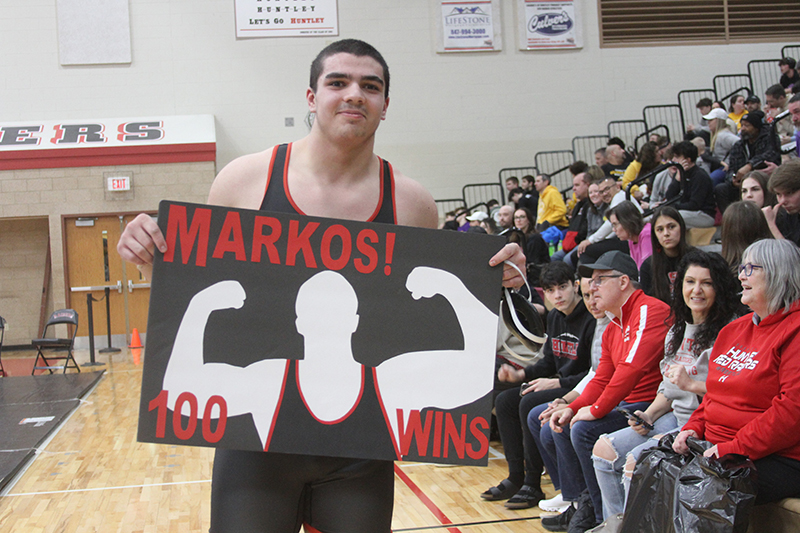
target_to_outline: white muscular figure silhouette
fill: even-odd
[[[443,270],[429,267],[417,267],[408,275],[406,287],[415,299],[443,296],[454,309],[464,337],[464,349],[413,352],[396,356],[380,364],[376,369],[378,392],[385,408],[396,449],[400,450],[399,411],[407,422],[410,411],[428,408],[452,409],[472,402],[492,391],[494,362],[488,354],[493,353],[497,315],[485,307],[456,276]],[[223,281],[210,286],[193,297],[181,322],[164,378],[163,389],[169,391],[170,409],[181,392],[192,392],[202,406],[211,395],[220,395],[226,400],[229,416],[251,413],[264,448],[275,419],[288,364],[286,359],[262,360],[242,368],[226,363],[203,363],[203,336],[209,316],[215,310],[242,307],[245,297],[244,288],[236,281]],[[324,423],[335,423],[345,419],[356,407],[363,391],[365,368],[353,359],[351,338],[358,326],[358,299],[350,284],[340,273],[324,271],[313,276],[300,287],[296,302],[297,330],[304,338],[304,358],[296,363],[298,388],[309,413]],[[442,387],[442,375],[450,375],[458,387]]]

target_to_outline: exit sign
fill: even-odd
[[[110,191],[130,191],[130,177],[126,176],[119,176],[117,177],[107,177],[108,189]]]

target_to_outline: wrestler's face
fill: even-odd
[[[368,56],[357,56],[347,53],[337,53],[325,59],[322,72],[318,80],[316,92],[309,88],[307,92],[307,100],[310,112],[316,114],[314,127],[335,135],[357,138],[371,137],[384,117],[390,100],[385,97],[385,86],[383,69],[377,61]]]

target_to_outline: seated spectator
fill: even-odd
[[[742,200],[750,201],[756,204],[759,209],[765,206],[774,206],[777,202],[776,195],[768,189],[769,177],[765,172],[755,170],[747,174],[742,183],[741,188]]]
[[[754,111],[761,110],[761,101],[759,97],[755,95],[749,95],[745,100],[745,108],[748,113]]]
[[[518,209],[525,208],[531,211],[535,217],[538,207],[538,200],[534,198],[532,194],[527,192],[523,188],[519,187],[510,192],[510,197],[511,201],[514,205],[514,210]]]
[[[515,176],[511,176],[507,178],[506,177],[505,183],[506,189],[509,193],[515,189],[520,187],[519,179]]]
[[[496,221],[498,229],[500,234],[503,234],[514,226],[514,208],[508,205],[504,205],[499,208],[496,217]]]
[[[729,165],[730,152],[733,147],[740,139],[736,134],[730,131],[727,126],[727,114],[721,109],[715,109],[703,117],[709,121],[708,123],[711,134],[708,146],[712,156],[719,161],[722,168],[714,170],[710,174],[715,185],[724,181]]]
[[[606,156],[606,148],[599,148],[594,152],[595,162],[595,166],[602,167],[608,162]]]
[[[496,199],[492,199],[486,202],[486,207],[488,211],[489,216],[494,219],[496,214],[500,207],[499,203]]]
[[[724,179],[724,168],[719,160],[716,159],[707,149],[707,145],[702,137],[694,137],[690,142],[698,149],[698,158],[695,164],[710,176],[713,171],[720,170]]]
[[[728,116],[736,125],[737,130],[741,131],[741,119],[747,112],[745,104],[745,96],[737,94],[731,97]]]
[[[523,248],[526,258],[529,279],[538,281],[541,266],[546,263],[550,263],[549,247],[537,231],[534,222],[534,217],[530,210],[526,208],[520,208],[515,211],[514,216],[514,221],[515,227],[521,231],[525,236],[526,242]]]
[[[648,201],[641,202],[641,206],[646,209],[655,209],[666,200],[666,194],[671,184],[674,180],[674,176],[677,171],[676,167],[670,166],[661,171],[654,176],[652,180],[652,184],[649,188],[649,196]],[[672,144],[664,152],[665,161],[662,163],[671,163],[673,155]]]
[[[775,132],[778,136],[781,145],[787,144],[793,140],[795,129],[791,120],[783,119],[775,123],[773,122],[776,117],[788,109],[788,99],[784,89],[779,83],[768,88],[765,94],[766,102],[768,106],[766,112],[767,122],[775,124]]]
[[[678,266],[681,260],[689,251],[695,249],[686,242],[686,226],[679,212],[671,206],[662,206],[655,211],[651,219],[652,228],[651,239],[652,255],[643,262],[640,268],[639,280],[644,292],[666,303],[671,303],[674,283],[677,276]]]
[[[629,190],[629,184],[640,176],[644,176],[660,164],[660,160],[657,153],[658,151],[656,143],[648,142],[643,145],[639,152],[639,154],[635,160],[629,164],[623,175],[621,183],[621,187],[625,190]],[[643,195],[638,186],[631,186],[630,192],[637,200],[641,200]]]
[[[645,294],[635,286],[639,271],[630,256],[618,251],[612,251],[601,256],[596,263],[581,265],[579,269],[582,277],[592,274],[592,292],[597,295],[597,306],[612,316],[611,323],[603,335],[601,359],[595,376],[586,386],[582,394],[567,406],[552,413],[548,427],[540,429],[540,441],[546,441],[545,431],[551,432],[557,455],[558,476],[562,485],[562,497],[566,501],[579,503],[558,516],[542,518],[542,524],[546,529],[566,527],[571,531],[586,531],[603,521],[601,493],[594,473],[592,450],[599,436],[628,426],[626,418],[614,408],[620,406],[632,411],[646,409],[655,397],[661,378],[659,363],[663,356],[669,306]]]
[[[541,487],[542,460],[527,425],[528,412],[535,407],[561,397],[572,389],[587,373],[590,367],[590,354],[596,321],[586,308],[579,292],[579,283],[572,268],[561,261],[544,266],[539,280],[546,298],[553,307],[547,317],[548,339],[543,348],[543,355],[537,362],[522,369],[503,364],[498,372],[498,380],[518,385],[499,394],[494,405],[499,431],[509,469],[508,477],[480,495],[483,499],[493,501],[508,499],[505,506],[511,509],[523,509],[535,506],[544,496]]]
[[[534,186],[539,195],[538,204],[537,226],[536,229],[541,232],[550,227],[555,226],[561,229],[566,229],[568,222],[566,218],[566,207],[562,195],[555,186],[551,185],[551,180],[549,175],[545,174],[536,175]]]
[[[470,225],[467,216],[469,215],[469,211],[465,208],[460,208],[456,210],[455,219],[458,232],[468,232]]]
[[[606,520],[623,512],[633,468],[642,452],[657,445],[658,438],[667,433],[676,432],[686,423],[706,392],[705,379],[708,372],[709,354],[720,330],[735,318],[738,305],[735,281],[724,260],[718,255],[695,250],[685,255],[680,264],[676,283],[682,290],[672,302],[670,320],[673,325],[665,338],[664,357],[660,364],[662,379],[655,399],[646,410],[633,412],[654,428],[649,430],[632,419],[628,420],[629,427],[601,436],[594,446],[593,457],[595,472],[602,494],[603,514]]]
[[[704,116],[710,113],[712,109],[712,101],[708,98],[702,98],[697,102],[696,107],[700,113],[701,119],[698,124],[691,124],[687,127],[687,131],[698,133],[701,131],[706,131],[710,133],[707,121]]]
[[[774,165],[780,164],[781,160],[773,139],[770,125],[764,122],[764,114],[760,110],[750,114],[745,114],[742,119],[742,124],[741,140],[734,144],[729,157],[729,168],[725,181],[714,188],[717,206],[722,214],[729,204],[740,199],[740,190],[741,182],[747,174],[753,170],[769,167],[770,163]]]
[[[587,172],[590,166],[584,161],[578,160],[571,164],[568,168],[569,171],[573,180],[578,175]],[[567,213],[567,217],[569,220],[570,215],[573,211],[575,206],[578,202],[574,189],[573,188],[572,195],[566,203]]]
[[[475,212],[467,216],[466,219],[469,223],[469,227],[479,227],[481,222],[489,218],[488,214],[483,211],[475,211]]]
[[[606,149],[605,154],[607,162],[603,165],[601,167],[606,176],[610,176],[618,180],[622,178],[628,165],[626,157],[626,153],[623,148],[616,144],[609,144]]]
[[[591,205],[591,209],[587,215],[587,233],[591,234],[597,231],[605,221],[605,213],[609,205],[604,200],[603,195],[597,182],[593,182],[588,188],[588,192]]]
[[[684,169],[683,176],[677,173],[667,192],[667,201],[677,197],[678,201],[672,205],[678,209],[686,224],[687,228],[702,227],[713,227],[715,211],[713,184],[709,175],[695,164],[698,156],[697,148],[690,142],[683,141],[673,146],[673,161],[681,165]]]
[[[439,229],[455,230],[459,229],[458,228],[458,224],[455,219],[456,211],[450,211],[445,214],[444,220]]]
[[[628,242],[629,253],[636,263],[638,270],[641,266],[644,260],[652,254],[651,233],[651,223],[645,223],[642,214],[631,201],[626,200],[609,209],[606,215],[618,240]]]
[[[756,241],[773,238],[763,212],[752,202],[746,201],[734,202],[729,208],[733,211],[723,214],[721,233],[722,249],[721,254],[728,264],[732,272],[736,274],[746,248]]]
[[[590,291],[590,278],[581,278],[580,284],[584,303],[596,321],[591,349],[591,368],[585,377],[569,392],[547,404],[539,405],[528,414],[528,428],[534,438],[538,450],[548,450],[548,453],[540,453],[554,487],[559,493],[552,499],[539,501],[540,509],[551,512],[561,513],[571,506],[571,502],[564,502],[561,493],[561,483],[558,475],[557,456],[552,440],[541,442],[540,437],[541,429],[549,424],[550,414],[578,398],[588,383],[593,379],[601,358],[603,334],[610,321],[605,312],[597,308],[595,295]],[[564,482],[570,483],[571,479]],[[551,436],[551,432],[546,433]]]
[[[778,63],[781,74],[779,84],[783,87],[786,92],[789,92],[792,86],[796,83],[800,82],[800,76],[796,70],[796,60],[790,57],[781,58]]]
[[[792,123],[795,128],[794,140],[796,144],[796,151],[799,158],[800,156],[800,95],[796,94],[788,100],[787,108],[791,115],[791,119]]]
[[[572,263],[576,264],[579,257],[585,253],[592,260],[611,250],[617,250],[628,253],[629,248],[627,243],[619,240],[614,234],[610,222],[606,219],[598,229],[579,244],[571,258]],[[599,185],[599,191],[604,202],[611,208],[626,200],[625,192],[621,190],[616,180],[607,176]],[[641,212],[641,208],[636,200],[632,199],[633,203]]]
[[[774,207],[766,207],[762,208],[772,233],[776,239],[788,239],[796,243],[800,243],[800,160],[795,159],[785,163],[773,172],[769,182],[769,189],[776,194],[778,202]]]
[[[493,218],[492,217],[488,217],[480,222],[480,226],[486,233],[491,235],[495,235],[499,234],[498,228]]]
[[[586,172],[582,172],[573,177],[573,192],[576,202],[572,210],[568,215],[569,225],[562,242],[562,249],[557,251],[551,257],[551,261],[559,261],[563,259],[567,253],[573,250],[588,234],[588,223],[587,216],[592,207],[589,197],[589,188],[592,183],[592,177]]]
[[[743,289],[741,302],[753,309],[753,313],[736,320],[721,330],[710,355],[705,397],[676,438],[673,447],[677,453],[688,453],[686,438],[691,437],[705,440],[714,445],[703,454],[709,457],[720,457],[730,453],[746,455],[753,461],[758,472],[756,505],[779,501],[784,498],[800,496],[800,358],[795,355],[800,338],[800,268],[800,251],[795,244],[784,240],[763,240],[755,243],[746,250],[739,276]]]

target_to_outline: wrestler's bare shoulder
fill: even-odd
[[[421,227],[434,228],[438,227],[438,212],[432,195],[418,182],[395,170],[394,176],[395,180],[395,196],[398,224],[403,225]]]
[[[239,157],[227,164],[217,175],[211,187],[208,199],[208,204],[250,209],[258,209],[262,200],[267,180],[272,153],[272,148],[264,151]]]

